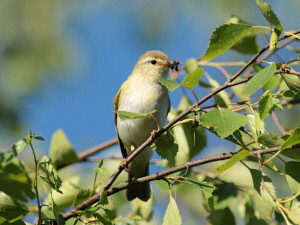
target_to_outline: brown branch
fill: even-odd
[[[150,137],[140,146],[133,151],[126,159],[127,160],[122,161],[122,166],[120,165],[113,174],[108,181],[105,186],[108,195],[110,194],[109,191],[117,189],[115,188],[110,189],[111,186],[116,179],[123,170],[143,149],[152,144],[155,140],[157,138],[170,128],[177,122],[183,118],[190,113],[194,111],[195,107],[199,106],[208,100],[213,96],[226,88],[247,82],[250,78],[245,78],[241,80],[234,82],[233,81],[241,75],[251,64],[255,62],[258,57],[262,54],[269,48],[269,44],[262,49],[246,64],[232,77],[222,85],[205,96],[180,114],[158,131],[154,137]],[[73,211],[84,209],[89,206],[97,202],[99,198],[100,193],[97,193],[88,200],[67,212],[63,216],[65,220],[66,220],[74,216]],[[154,177],[154,179],[165,176],[163,173],[157,173]],[[292,36],[293,35],[285,35],[279,39],[279,41],[283,40]],[[186,166],[190,167],[192,166],[192,162],[188,162]],[[130,183],[139,181],[145,178],[140,178],[136,180],[134,180]],[[296,34],[300,33],[300,30],[293,33]],[[128,186],[124,185],[127,186],[119,190],[122,190]],[[174,168],[168,169],[170,170]],[[153,180],[152,178],[149,180]]]
[[[130,186],[145,182],[162,179],[166,176],[176,172],[189,169],[189,168],[210,163],[213,162],[225,160],[229,159],[237,153],[225,153],[216,155],[185,163],[181,165],[168,169],[164,170],[160,172],[143,177],[136,179],[132,180],[129,182],[124,182],[114,187],[107,190],[107,197],[114,194],[129,187]],[[97,194],[91,197],[91,198],[77,206],[73,209],[63,215],[65,220],[66,220],[76,215],[71,212],[73,211],[80,210],[86,208],[99,201],[100,193]],[[262,155],[270,153],[276,152],[282,147],[280,146],[267,149],[261,149],[248,152],[253,155]],[[287,150],[294,149],[300,146],[295,146],[285,149]]]
[[[84,151],[79,154],[78,155],[78,161],[75,162],[79,162],[86,161],[88,157],[94,154],[104,150],[109,147],[114,145],[118,143],[117,138],[115,138],[110,140],[109,140],[96,146],[90,148]],[[71,162],[70,164],[66,164],[60,165],[57,166],[57,169],[60,169],[69,165],[72,164]]]

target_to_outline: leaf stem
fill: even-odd
[[[36,193],[38,208],[38,224],[41,224],[42,217],[41,210],[41,205],[39,195],[37,182],[38,172],[38,161],[35,153],[34,148],[32,144],[32,140],[30,138],[29,143],[29,144],[31,148],[33,154],[35,166],[35,171],[34,184],[34,188]]]

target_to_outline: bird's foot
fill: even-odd
[[[158,130],[152,130],[151,134],[151,138],[154,139],[156,137]]]
[[[120,165],[125,171],[129,173],[129,169],[128,165],[125,165],[126,163],[127,158],[125,158],[121,160]]]

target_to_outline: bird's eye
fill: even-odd
[[[155,65],[157,62],[156,60],[151,60],[151,64]]]

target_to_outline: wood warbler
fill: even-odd
[[[157,110],[154,114],[154,117],[150,116],[122,121],[120,119],[115,112],[115,122],[117,135],[122,154],[124,158],[126,157],[135,149],[148,139],[152,131],[156,130],[165,124],[168,111],[170,107],[170,102],[167,88],[158,81],[160,77],[166,78],[171,64],[169,57],[164,53],[160,51],[148,51],[141,56],[137,62],[132,72],[126,81],[122,85],[117,94],[114,100],[114,105],[115,111],[126,111],[136,113],[148,113]],[[128,180],[149,175],[149,162],[152,157],[152,149],[147,146],[129,165],[129,173]],[[131,201],[137,197],[141,200],[146,201],[151,197],[151,190],[149,182],[143,183],[131,186],[127,190],[126,195],[128,200]]]

